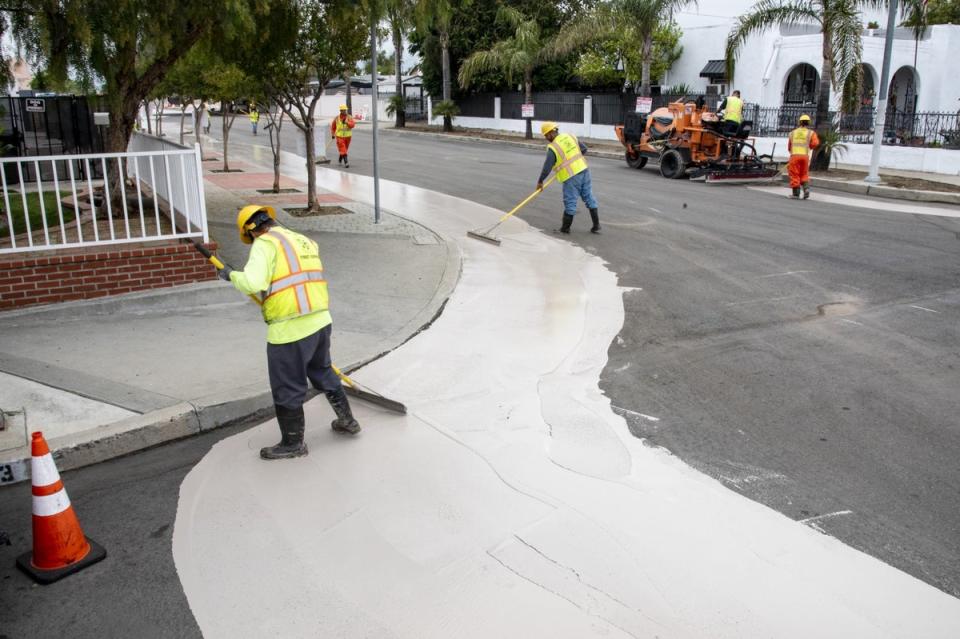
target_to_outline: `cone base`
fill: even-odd
[[[33,552],[29,551],[19,556],[16,561],[17,567],[31,577],[38,583],[45,585],[54,582],[102,560],[106,557],[106,550],[93,540],[86,538],[91,550],[81,560],[60,568],[48,570],[36,568],[32,563]]]

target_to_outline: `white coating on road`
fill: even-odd
[[[822,203],[847,206],[885,212],[891,212],[918,215],[930,215],[944,217],[960,217],[960,207],[900,203],[885,199],[873,197],[856,197],[840,196],[813,190],[809,200],[793,200],[799,207],[811,203]],[[791,191],[788,187],[746,187],[750,190],[762,192],[790,199]]]
[[[960,636],[960,601],[751,500],[633,437],[597,386],[608,348],[625,320],[621,288],[601,260],[512,219],[500,227],[501,248],[464,237],[466,230],[494,223],[498,212],[458,199],[384,181],[383,200],[459,244],[465,258],[462,279],[443,314],[430,329],[356,375],[361,382],[409,405],[409,416],[398,417],[352,402],[365,431],[355,438],[335,436],[326,425],[333,416],[322,397],[307,404],[309,457],[284,462],[262,462],[256,450],[278,439],[274,421],[218,443],[184,480],[173,537],[174,559],[188,600],[205,637],[467,638],[708,637],[712,639],[765,637],[932,638]],[[320,170],[320,186],[363,200],[370,199],[368,178]]]

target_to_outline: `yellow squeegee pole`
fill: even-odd
[[[352,388],[355,387],[355,383],[346,375],[342,373],[338,367],[331,363],[331,368],[340,379],[341,381],[345,383]]]
[[[538,195],[556,178],[556,174],[552,174],[549,178],[543,185],[543,188],[539,188],[534,191],[510,211],[504,215],[499,219],[498,224],[501,223],[513,215]]]

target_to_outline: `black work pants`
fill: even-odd
[[[330,345],[332,325],[328,325],[319,331],[297,341],[285,344],[267,344],[267,353],[269,377],[274,404],[293,410],[299,409],[304,402],[308,380],[319,391],[334,391],[341,388],[341,382],[331,366]]]

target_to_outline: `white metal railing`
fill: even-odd
[[[0,158],[0,185],[2,192],[0,222],[0,254],[195,237],[208,241],[205,201],[199,148],[191,149],[146,136],[135,135],[127,152],[95,154]],[[55,194],[50,202],[46,197]]]

